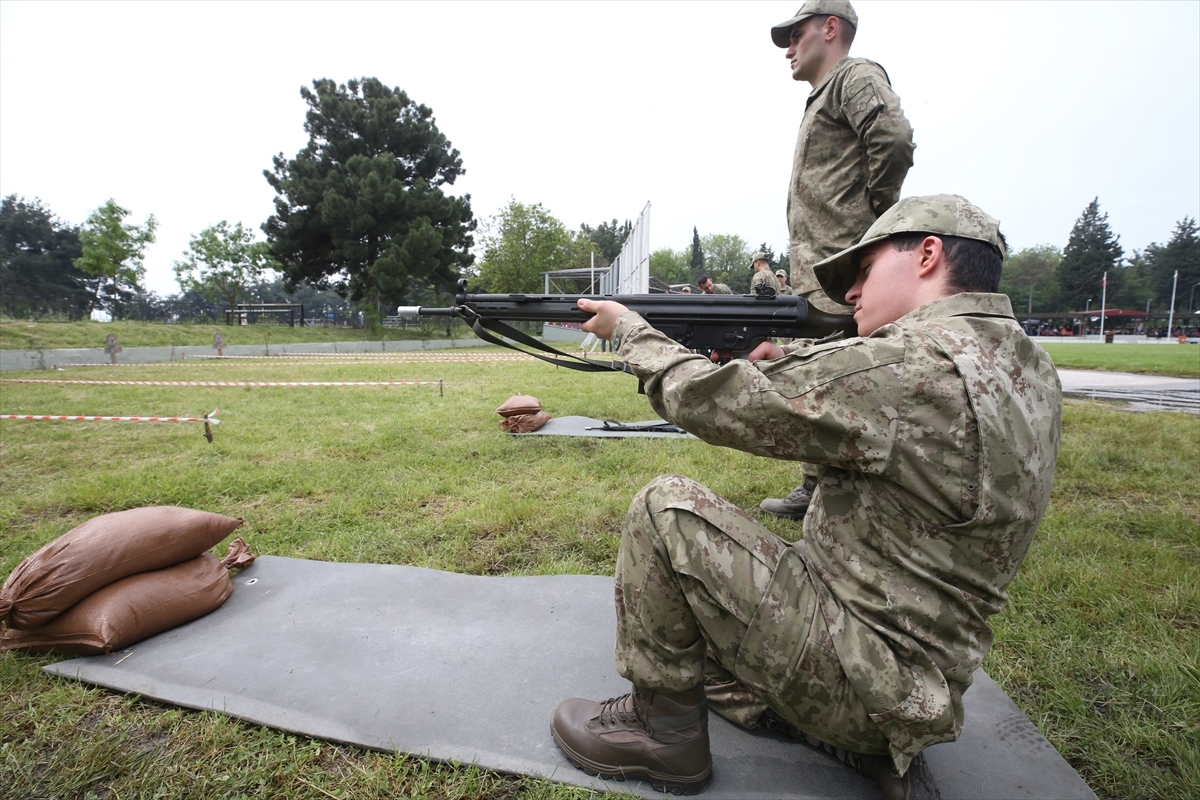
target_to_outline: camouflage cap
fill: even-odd
[[[905,198],[898,202],[877,219],[858,243],[814,265],[814,272],[823,290],[832,298],[843,299],[856,280],[859,259],[864,249],[895,234],[913,232],[973,239],[989,243],[998,250],[1002,258],[1006,256],[1006,248],[1000,237],[998,221],[959,195],[941,194]]]
[[[832,15],[843,19],[856,28],[858,27],[858,17],[848,0],[807,0],[792,18],[772,27],[771,32],[772,40],[777,47],[784,48],[789,47],[791,30],[795,24],[811,16],[818,15]]]
[[[765,261],[769,266],[770,260],[768,254],[762,251],[758,251],[752,255],[749,267],[753,268],[754,264],[759,261]]]
[[[777,269],[775,272],[776,277],[780,277],[787,278],[787,272],[782,269]]]

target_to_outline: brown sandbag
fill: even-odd
[[[501,421],[501,427],[511,433],[527,433],[536,431],[552,418],[542,410],[534,414],[521,414],[507,417]]]
[[[77,655],[96,655],[109,653],[205,615],[222,605],[234,591],[228,572],[215,555],[205,553],[180,564],[127,577],[100,589],[72,607],[46,626],[31,630],[8,630],[0,640],[0,652],[13,649],[39,654],[53,649]]]
[[[41,627],[97,590],[128,576],[174,565],[193,558],[217,544],[241,524],[242,520],[213,513],[178,507],[155,506],[132,509],[98,516],[58,537],[27,558],[13,570],[0,590],[0,622],[9,627],[26,630]]]
[[[496,413],[503,417],[510,417],[519,415],[535,414],[543,410],[539,399],[526,395],[518,395],[512,397],[507,400],[496,409]]]

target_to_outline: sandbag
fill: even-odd
[[[109,653],[205,615],[222,605],[232,593],[233,587],[225,566],[212,553],[204,553],[180,564],[127,577],[100,589],[79,602],[46,626],[30,630],[8,630],[0,640],[0,652],[16,649],[36,654],[52,650],[81,655],[96,655]]]
[[[529,433],[537,430],[552,418],[542,410],[534,414],[523,414],[506,417],[501,422],[501,427],[511,433]]]
[[[27,558],[13,570],[0,590],[0,622],[12,628],[27,630],[42,627],[95,591],[128,576],[174,565],[193,558],[217,544],[241,524],[241,519],[180,507],[157,506],[132,509],[96,517],[58,537]]]
[[[510,417],[520,415],[535,414],[543,410],[539,399],[526,395],[517,395],[508,399],[496,409],[496,413],[503,417]]]

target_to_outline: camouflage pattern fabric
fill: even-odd
[[[713,283],[713,294],[733,294],[731,288],[727,285],[723,283]]]
[[[620,548],[615,583],[617,614],[616,662],[619,673],[638,686],[676,693],[697,685],[706,674],[720,676],[731,693],[732,707],[741,713],[769,706],[802,730],[841,747],[867,753],[888,753],[888,740],[856,696],[839,661],[823,618],[818,613],[818,596],[799,551],[732,504],[692,480],[679,476],[661,476],[640,492],[631,504]],[[752,728],[758,719],[733,720]]]
[[[757,286],[764,285],[774,289],[778,295],[778,284],[771,269],[764,269],[753,274],[750,287],[750,293],[755,295]]]
[[[618,356],[642,382],[654,409],[667,420],[710,443],[775,458],[803,461],[815,466],[819,482],[804,523],[804,553],[786,558],[791,570],[810,577],[814,596],[789,595],[790,612],[803,622],[813,601],[851,690],[889,741],[892,759],[901,772],[925,746],[957,739],[963,722],[962,695],[992,645],[992,631],[986,620],[1007,604],[1005,589],[1016,573],[1048,504],[1060,439],[1061,386],[1050,358],[1023,333],[1004,294],[957,294],[922,306],[865,338],[788,345],[782,358],[752,364],[740,359],[718,366],[663,336],[632,311],[618,318],[612,341]],[[702,680],[704,648],[684,633],[695,628],[694,613],[677,604],[661,613],[679,615],[670,641],[681,666],[674,680]],[[774,680],[777,697],[788,694],[812,634],[795,638],[792,651],[774,650],[764,641],[763,681]],[[734,591],[764,591],[764,578],[752,570],[729,577]],[[625,664],[638,674],[662,668],[656,664]],[[804,709],[778,708],[794,722]],[[835,730],[813,733],[836,744]],[[739,665],[752,662],[738,649]],[[736,667],[732,672],[758,690]],[[649,644],[633,638],[632,649]]]
[[[790,241],[791,283],[795,294],[808,298],[819,310],[845,314],[844,297],[828,298],[811,271],[814,264],[856,243],[877,217],[899,200],[902,184],[913,161],[913,131],[883,68],[870,60],[843,57],[810,92],[797,141],[787,207]]]

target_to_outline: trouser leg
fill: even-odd
[[[887,741],[850,687],[817,607],[816,592],[799,551],[736,507],[694,481],[678,476],[663,476],[642,489],[631,504],[619,552],[615,585],[617,613],[617,671],[636,685],[665,692],[685,691],[704,682],[708,653],[719,670],[707,667],[712,679],[731,676],[755,697],[801,730],[842,747],[864,753],[887,752]]]

